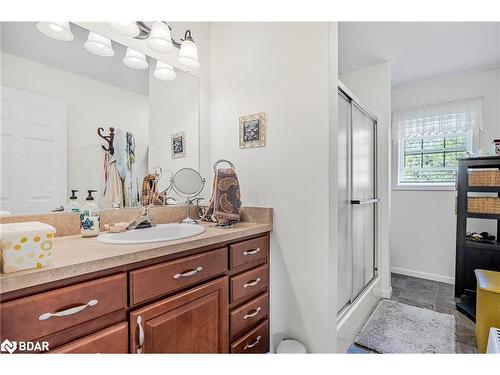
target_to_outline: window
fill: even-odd
[[[481,128],[482,106],[482,98],[474,98],[434,104],[399,112],[393,113],[393,126],[397,133],[397,162],[395,166],[395,179],[398,188],[417,188],[454,186],[457,168],[457,158],[464,157],[473,150],[473,139],[475,132]]]

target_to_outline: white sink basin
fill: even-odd
[[[174,240],[191,237],[205,232],[205,228],[203,226],[194,224],[183,224],[174,223],[170,224],[159,224],[154,227],[148,228],[131,230],[118,233],[105,233],[101,234],[96,238],[99,242],[111,244],[131,244],[150,243]]]

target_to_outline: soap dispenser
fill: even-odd
[[[80,213],[82,208],[81,204],[77,201],[77,197],[75,193],[79,191],[77,190],[71,190],[71,195],[67,204],[67,212],[74,213]]]
[[[99,208],[95,202],[92,193],[97,192],[96,190],[88,190],[88,195],[86,199],[86,203],[83,205],[80,216],[81,235],[84,237],[88,237],[97,236],[100,230]]]

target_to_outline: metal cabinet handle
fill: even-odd
[[[251,287],[252,287],[258,284],[261,280],[261,278],[260,277],[252,281],[248,282],[243,285],[244,288]]]
[[[257,307],[253,312],[250,312],[245,315],[244,315],[243,319],[245,320],[252,317],[256,316],[260,311],[261,309],[261,307]]]
[[[260,253],[260,248],[256,248],[256,249],[245,251],[243,253],[244,256],[250,255],[254,255],[258,253],[259,251]]]
[[[98,302],[98,300],[90,300],[88,303],[78,306],[62,311],[54,313],[50,313],[50,312],[40,315],[38,319],[41,320],[47,320],[51,318],[52,317],[60,317],[72,315],[77,313],[87,308],[88,307],[95,306]]]
[[[138,315],[136,323],[137,322],[139,333],[137,350],[137,354],[141,354],[143,352],[144,336],[144,331],[142,325],[142,316]]]
[[[195,269],[181,273],[178,273],[173,276],[174,279],[177,279],[183,277],[187,277],[192,276],[202,271],[204,269],[200,266]]]
[[[350,204],[355,205],[362,205],[366,204],[377,203],[379,202],[379,198],[374,198],[372,199],[362,200],[356,199],[350,200]]]
[[[260,341],[261,340],[261,336],[259,335],[253,343],[249,344],[247,343],[244,348],[244,350],[246,350],[252,348],[257,345]]]

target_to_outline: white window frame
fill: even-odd
[[[391,168],[392,190],[413,191],[451,191],[456,190],[455,182],[445,183],[400,183],[399,178],[399,174],[400,168],[399,168],[401,157],[400,153],[401,147],[400,140],[398,134],[398,125],[393,121],[391,121],[392,125],[391,131],[392,135],[392,142],[391,140],[392,148],[392,164]],[[469,140],[471,147],[471,152],[476,152],[479,147],[479,135],[480,129],[478,129],[469,131]]]

